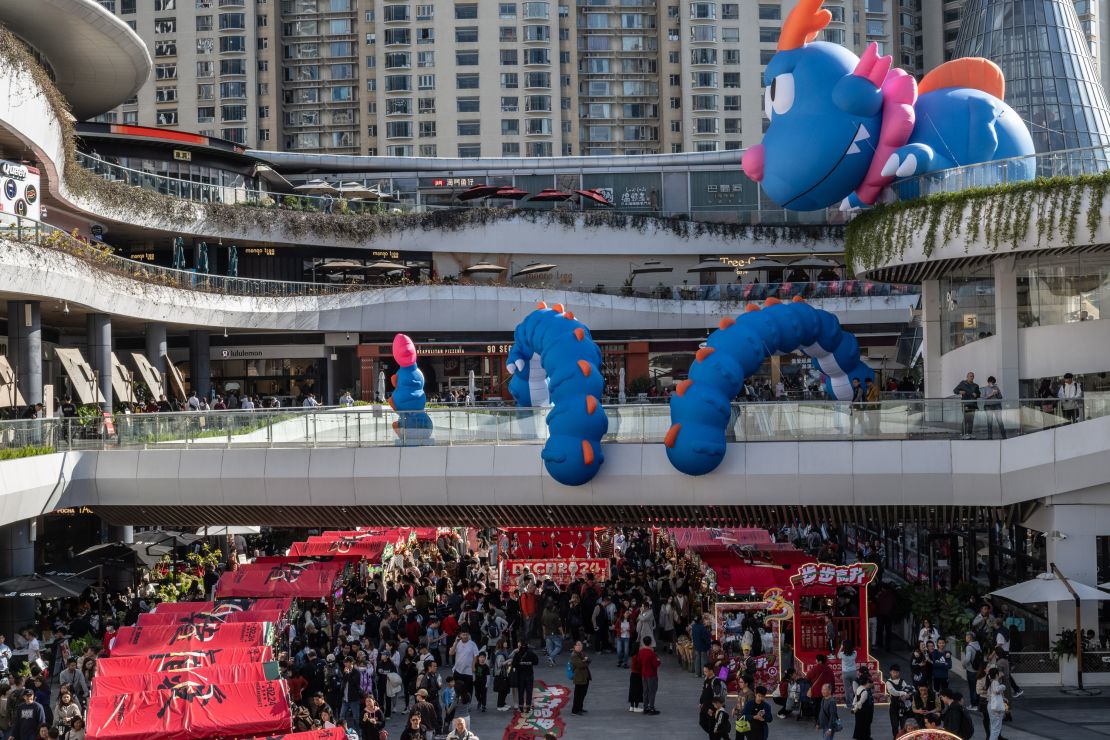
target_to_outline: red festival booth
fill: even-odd
[[[834,655],[846,639],[854,645],[859,666],[868,668],[877,682],[876,699],[881,701],[882,681],[877,661],[869,653],[867,588],[878,570],[874,564],[860,563],[844,566],[815,562],[812,556],[787,544],[771,542],[765,530],[702,530],[670,530],[678,548],[692,550],[716,578],[717,601],[714,606],[715,635],[730,656],[730,683],[743,672],[754,673],[756,682],[772,687],[779,682],[784,659],[802,676],[815,665],[817,654],[825,654],[836,680],[835,693],[843,695],[840,662]],[[831,651],[826,639],[826,625],[831,621],[837,640]]]
[[[101,678],[106,678],[139,674],[190,670],[204,668],[209,666],[267,662],[273,660],[273,649],[269,646],[243,648],[220,648],[189,651],[170,651],[163,649],[142,654],[117,657],[99,658],[96,663],[96,672],[92,687],[95,692]]]
[[[197,651],[230,648],[246,648],[270,645],[274,642],[275,630],[273,623],[261,622],[239,622],[222,624],[206,623],[187,623],[178,625],[126,626],[119,629],[110,646],[112,656],[144,655],[163,650],[171,652],[182,651]]]
[[[202,602],[193,601],[179,602],[163,602],[156,605],[152,608],[150,613],[164,614],[169,613],[211,613],[217,616],[221,616],[235,612],[243,612],[252,610],[288,612],[293,607],[293,599],[288,597],[276,598],[247,598],[225,598],[217,602],[212,601]]]
[[[336,584],[346,566],[346,560],[334,560],[325,562],[309,561],[298,563],[245,565],[222,575],[216,587],[216,595],[219,600],[228,597],[284,597],[318,599],[327,598],[333,595]]]
[[[526,567],[540,582],[548,575],[556,584],[565,585],[591,574],[599,581],[609,580],[610,576],[610,560],[606,557],[600,557],[602,533],[608,532],[605,528],[549,528],[511,527],[503,530],[507,543],[508,558],[499,561],[499,579],[502,589],[515,588],[519,577]]]

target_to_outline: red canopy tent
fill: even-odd
[[[537,527],[510,527],[503,529],[510,538],[509,553],[510,559],[582,559],[591,557],[596,554],[597,547],[595,540],[597,534],[607,529],[603,527],[568,528]]]
[[[95,696],[174,689],[186,684],[204,685],[217,684],[256,683],[281,679],[277,662],[270,661],[229,664],[219,664],[184,670],[130,674],[111,676],[95,676],[91,693]]]
[[[335,583],[345,566],[345,561],[318,562],[310,561],[302,563],[281,565],[275,564],[245,565],[234,571],[223,573],[216,587],[216,593],[219,598],[234,596],[263,597],[324,598],[332,595]]]
[[[751,546],[757,549],[767,549],[767,546],[774,545],[769,534],[766,530],[758,528],[719,528],[686,527],[682,528],[668,528],[674,539],[677,549],[682,550],[692,548],[701,551],[705,549],[719,546],[724,547],[730,545]]]
[[[202,738],[237,736],[251,736],[288,732],[293,725],[287,686],[284,681],[197,685],[189,684],[173,689],[90,697],[87,713],[87,735],[92,740],[149,740],[153,735],[160,740],[198,740]]]
[[[156,605],[150,612],[159,614],[170,613],[211,612],[220,615],[232,612],[253,610],[288,612],[292,605],[292,599],[287,597],[279,598],[232,598],[222,599],[218,602],[211,601],[163,602]]]
[[[206,624],[192,624],[121,627],[110,645],[112,656],[141,655],[153,653],[159,650],[174,651],[196,651],[226,648],[258,647],[273,643],[274,624],[261,622],[241,622],[218,625]]]
[[[355,539],[344,538],[326,541],[317,541],[297,542],[292,544],[289,550],[289,556],[303,557],[308,556],[335,556],[362,557],[372,560],[380,560],[387,541],[375,538]]]
[[[273,611],[250,610],[248,611],[234,611],[219,613],[212,611],[189,612],[145,613],[139,615],[136,624],[140,626],[171,625],[198,623],[220,624],[242,622],[279,622],[286,617],[287,612]]]
[[[346,740],[346,733],[340,728],[322,728],[318,730],[290,733],[279,735],[241,737],[234,740]]]
[[[109,677],[168,671],[184,670],[214,665],[236,664],[271,661],[273,657],[272,647],[267,646],[246,648],[218,648],[189,651],[152,651],[148,653],[119,657],[99,658],[96,663],[96,675],[94,683],[103,677]]]

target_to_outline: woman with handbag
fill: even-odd
[[[869,674],[864,674],[860,679],[854,694],[851,711],[855,718],[853,736],[853,740],[871,740],[871,727],[874,715],[874,703],[872,679]]]
[[[511,656],[506,639],[501,639],[498,644],[494,660],[494,675],[493,684],[496,695],[496,711],[507,711],[509,707],[506,702],[506,698],[510,692],[512,684],[510,679],[511,665]]]
[[[992,668],[988,671],[987,678],[989,683],[987,707],[990,728],[989,735],[989,740],[998,740],[1001,735],[1003,721],[1007,708],[1007,703],[1005,698],[1006,686],[1000,681],[1001,674],[997,668]]]

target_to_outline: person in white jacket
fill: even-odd
[[[1074,423],[1081,420],[1081,414],[1083,393],[1082,388],[1071,372],[1064,374],[1063,382],[1058,389],[1057,396],[1060,401],[1060,409],[1067,423]]]

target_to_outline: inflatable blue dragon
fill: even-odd
[[[600,443],[608,428],[608,420],[600,402],[604,381],[600,369],[602,356],[588,329],[559,303],[549,308],[541,301],[536,309],[517,325],[514,334],[514,344],[507,357],[507,369],[511,375],[509,390],[518,405],[524,407],[554,406],[546,417],[550,433],[542,454],[545,466],[552,478],[566,485],[582,485],[595,477],[604,459]]]
[[[831,398],[851,401],[853,392],[851,380],[873,378],[875,373],[861,360],[859,345],[854,335],[842,330],[836,315],[812,307],[797,298],[790,304],[769,297],[763,307],[749,303],[745,313],[735,319],[725,317],[696,355],[687,379],[678,383],[670,401],[672,425],[664,437],[668,458],[675,468],[690,475],[703,475],[715,469],[724,458],[733,400],[741,389],[745,378],[757,371],[765,358],[773,354],[801,349],[826,376],[826,391]]]
[[[392,426],[395,432],[402,441],[427,440],[432,435],[432,421],[425,411],[426,397],[424,390],[424,377],[417,365],[417,350],[411,338],[404,334],[396,334],[392,346],[393,355],[400,368],[391,378],[391,384],[395,390],[389,400],[390,405],[395,411],[402,412]]]
[[[891,69],[892,57],[880,57],[873,42],[860,59],[840,45],[814,40],[833,17],[820,0],[801,0],[785,21],[776,53],[765,69],[765,114],[771,119],[762,143],[745,151],[743,169],[782,208],[801,211],[821,209],[839,203],[845,208],[874,204],[892,180],[944,169],[1034,154],[1033,140],[1019,115],[1003,101],[1006,83],[999,67],[985,58],[963,58],[947,62],[927,74],[919,83],[902,69]],[[1032,179],[1033,161],[1021,160],[1008,166],[1007,179]]]

